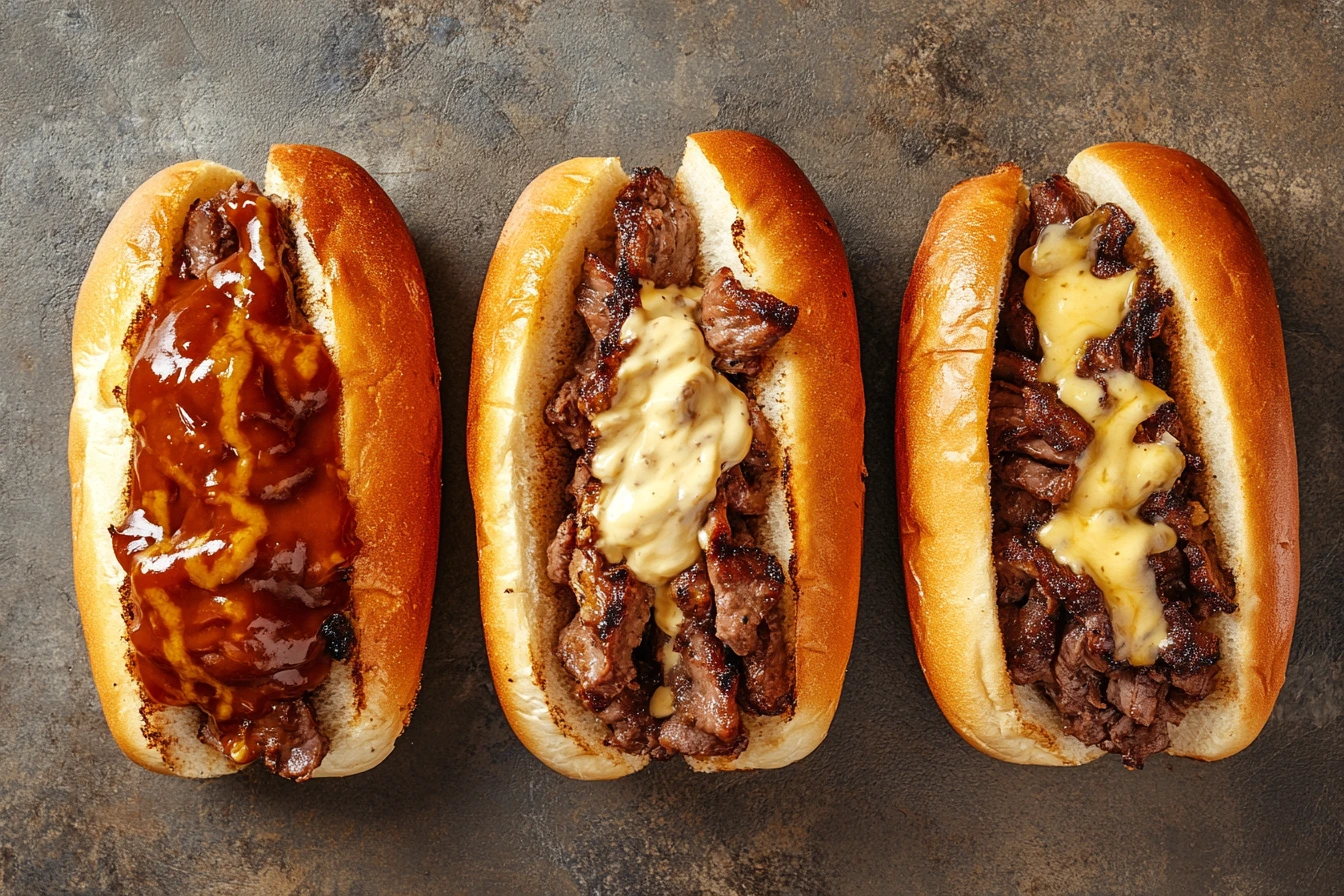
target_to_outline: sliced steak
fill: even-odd
[[[716,610],[716,635],[740,657],[751,653],[757,648],[759,627],[766,614],[780,599],[785,581],[783,570],[774,557],[756,547],[745,537],[735,537],[728,520],[726,496],[720,493],[712,506],[707,519],[708,545],[706,552],[708,574],[714,591]]]
[[[713,606],[713,594],[704,559],[700,559],[696,563],[673,578],[670,583],[676,604],[686,618],[694,620],[708,620]]]
[[[618,194],[615,210],[619,267],[631,276],[654,281],[656,286],[685,285],[690,282],[699,245],[697,225],[690,210],[673,196],[673,182],[657,168],[642,168],[635,171],[629,184]]]
[[[1094,202],[1063,175],[1052,175],[1043,182],[1030,187],[1030,229],[1029,244],[1033,245],[1039,240],[1041,232],[1048,225],[1061,223],[1070,224],[1084,217],[1094,209]]]
[[[203,742],[227,754],[226,743],[242,739],[249,753],[262,759],[270,771],[296,781],[307,781],[320,764],[328,749],[328,741],[319,729],[311,706],[306,698],[278,701],[268,713],[260,717],[240,722],[219,722],[212,716],[208,716],[199,734]]]
[[[1024,303],[1024,290],[1026,275],[1015,265],[1000,310],[1000,319],[997,343],[1001,347],[1032,358],[1039,358],[1039,332],[1034,316]]]
[[[611,727],[612,733],[603,743],[629,753],[640,755],[650,755],[658,759],[670,758],[659,742],[659,723],[649,714],[649,702],[655,682],[648,677],[657,675],[654,668],[642,668],[648,664],[642,664],[637,680],[623,690],[603,708],[597,712],[598,718]]]
[[[1056,645],[1056,627],[1049,600],[1039,589],[1033,589],[1024,603],[1019,606],[1012,604],[1000,607],[999,616],[1010,676],[1015,684],[1024,685],[1048,679]]]
[[[768,507],[768,496],[764,488],[757,487],[747,480],[740,463],[722,475],[717,486],[725,494],[729,508],[736,513],[746,516],[757,516],[765,513]]]
[[[794,705],[794,671],[789,659],[786,626],[783,609],[777,605],[766,616],[758,628],[756,650],[741,657],[745,673],[744,686],[738,695],[741,703],[757,715],[778,715],[789,711]]]
[[[224,205],[236,198],[239,192],[261,193],[253,182],[247,181],[236,185],[209,199],[195,203],[188,214],[179,259],[179,272],[185,276],[200,278],[214,265],[236,253],[239,247],[237,233],[224,215]]]
[[[665,683],[674,693],[674,715],[663,725],[660,741],[666,750],[694,755],[735,755],[745,747],[746,739],[741,727],[737,704],[738,672],[729,662],[723,646],[709,630],[707,622],[686,621],[673,643],[681,660],[665,674]],[[710,735],[712,743],[689,732]]]
[[[1145,727],[1129,717],[1122,715],[1108,730],[1107,740],[1102,743],[1103,749],[1121,754],[1126,767],[1135,770],[1142,769],[1148,757],[1162,752],[1170,746],[1168,723],[1164,720]]]
[[[759,372],[762,356],[796,325],[799,309],[784,303],[768,293],[743,287],[726,267],[714,274],[706,285],[701,300],[701,322],[707,344],[715,352],[715,365],[726,372],[753,375]]]
[[[1049,519],[1053,512],[1053,505],[1034,496],[1022,489],[1008,484],[994,475],[991,479],[991,492],[996,534],[1010,530],[1021,530],[1032,532]]]
[[[1122,713],[1141,725],[1151,725],[1156,720],[1159,706],[1165,697],[1169,684],[1149,670],[1132,668],[1116,670],[1110,677],[1106,692],[1107,700]]]
[[[1000,350],[995,353],[992,375],[993,379],[1023,386],[1039,382],[1039,364],[1025,355],[1014,351]]]
[[[1134,295],[1121,325],[1106,338],[1089,340],[1077,368],[1080,375],[1101,379],[1101,374],[1108,370],[1121,369],[1131,372],[1143,379],[1153,380],[1155,368],[1152,342],[1162,333],[1165,322],[1166,310],[1173,300],[1171,291],[1160,289],[1153,271],[1149,268],[1140,273],[1136,281]]]
[[[595,709],[601,709],[635,679],[636,669],[633,654],[642,639],[651,614],[653,590],[635,578],[623,564],[609,564],[591,541],[591,536],[581,524],[570,564],[570,586],[579,602],[579,612],[561,634],[557,650],[562,663],[575,679],[586,701]]]
[[[1033,496],[1056,506],[1066,501],[1075,484],[1078,472],[1076,466],[1058,467],[1036,462],[1026,457],[1017,456],[1005,461],[997,472],[1008,483],[1024,490]]]
[[[576,538],[574,514],[569,514],[561,523],[547,549],[547,574],[549,579],[556,584],[567,584],[569,580],[569,572],[574,551]]]
[[[584,416],[581,405],[581,376],[575,375],[561,385],[555,396],[545,409],[546,421],[562,436],[572,449],[579,451],[583,450],[589,438],[591,429],[588,419]]]
[[[1118,207],[1108,202],[1097,210],[1103,218],[1094,238],[1095,256],[1091,271],[1094,276],[1105,279],[1113,277],[1133,268],[1127,261],[1125,252],[1127,240],[1134,230],[1135,226],[1132,220]]]

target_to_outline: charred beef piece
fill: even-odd
[[[991,496],[996,534],[1010,530],[1021,530],[1033,532],[1048,520],[1053,513],[1053,505],[1034,497],[1024,490],[1008,484],[996,477],[991,478]]]
[[[673,578],[669,584],[672,589],[675,602],[686,618],[701,621],[710,619],[714,598],[705,562],[701,559]]]
[[[1196,618],[1202,619],[1219,612],[1229,613],[1236,611],[1235,590],[1229,577],[1217,559],[1213,536],[1207,526],[1207,515],[1201,506],[1189,500],[1178,483],[1177,489],[1151,495],[1140,510],[1141,516],[1151,522],[1164,522],[1176,532],[1179,540],[1178,544],[1188,563],[1188,579],[1192,592],[1191,609]]]
[[[1015,684],[1024,685],[1048,679],[1056,644],[1055,608],[1047,597],[1038,589],[1033,589],[1022,605],[1010,604],[1000,612],[1000,622],[1010,676]]]
[[[613,330],[619,330],[613,319],[613,310],[607,303],[616,293],[616,273],[610,270],[599,256],[591,252],[585,252],[580,284],[575,294],[576,308],[586,324],[594,343],[601,344]]]
[[[989,421],[990,451],[997,454],[1023,450],[1022,446],[1039,440],[1045,444],[1034,448],[1039,452],[1052,452],[1053,456],[1066,457],[1071,464],[1093,438],[1092,428],[1082,417],[1062,402],[1052,385],[1035,383],[1020,386],[1003,380],[991,381]]]
[[[1115,276],[1128,270],[1133,266],[1126,261],[1125,250],[1127,241],[1135,226],[1131,219],[1118,207],[1108,203],[1097,210],[1103,218],[1094,239],[1095,253],[1094,262],[1091,269],[1094,276],[1105,279]]]
[[[1056,506],[1066,501],[1075,484],[1078,472],[1076,466],[1060,467],[1036,462],[1028,457],[1017,456],[1005,461],[996,472],[1006,483],[1022,489],[1037,498]]]
[[[694,755],[736,755],[745,747],[746,739],[741,729],[737,700],[739,673],[729,661],[722,643],[708,630],[708,621],[689,620],[684,623],[673,644],[673,648],[680,656],[680,661],[666,673],[665,683],[675,694],[675,712],[662,726],[659,738],[661,745],[669,751]]]
[[[740,656],[751,654],[758,645],[758,629],[765,616],[781,597],[785,581],[782,568],[774,557],[756,547],[747,535],[735,536],[728,521],[726,497],[721,492],[711,507],[705,527],[709,535],[706,559],[709,578],[713,588],[716,610],[715,632],[718,638]]]
[[[635,649],[641,642],[651,613],[654,590],[635,578],[623,564],[610,564],[592,542],[591,529],[581,523],[570,567],[570,587],[579,601],[579,612],[561,634],[558,651],[561,660],[575,680],[584,699],[594,710],[603,708],[634,680],[637,672],[633,656]]]
[[[237,198],[240,192],[261,193],[254,182],[244,181],[209,199],[195,203],[188,214],[178,261],[179,274],[195,278],[203,277],[208,269],[238,251],[239,245],[236,231],[224,215],[224,205]]]
[[[726,497],[728,505],[734,512],[746,516],[759,516],[767,510],[767,496],[765,490],[754,486],[747,479],[740,464],[734,467],[722,475],[719,482],[719,487]]]
[[[694,272],[693,268],[698,249],[698,232],[695,220],[689,209],[673,196],[673,185],[670,179],[657,168],[642,168],[635,171],[629,184],[618,194],[615,210],[619,267],[632,277],[651,280],[659,287],[688,284]]]
[[[1042,183],[1035,184],[1030,189],[1030,228],[1029,245],[1033,245],[1039,240],[1041,232],[1047,225],[1061,223],[1072,223],[1088,215],[1095,207],[1092,200],[1063,175],[1052,175]]]
[[[1159,287],[1151,269],[1147,269],[1136,278],[1134,297],[1129,310],[1119,327],[1107,338],[1090,340],[1078,365],[1080,375],[1099,378],[1106,370],[1123,369],[1149,381],[1154,378],[1155,364],[1151,343],[1160,336],[1164,320],[1164,313],[1173,300],[1172,293]]]
[[[1088,664],[1098,671],[1107,671],[1113,666],[1114,636],[1101,592],[1088,576],[1072,572],[1068,567],[1058,564],[1049,550],[1028,534],[1010,532],[994,537],[993,548],[996,568],[1002,578],[1007,573],[1014,587],[1029,592],[1032,580],[1048,600],[1061,604],[1076,621],[1083,634],[1082,645]]]
[[[569,514],[561,523],[547,549],[547,574],[549,579],[556,584],[567,584],[569,580],[569,571],[575,547],[576,537],[575,514]]]
[[[778,715],[790,711],[794,705],[794,680],[793,667],[789,661],[783,609],[777,605],[772,608],[758,627],[756,649],[742,658],[744,670],[744,685],[739,694],[740,703],[758,715]]]
[[[546,420],[566,441],[573,450],[580,451],[584,449],[590,434],[589,422],[582,412],[581,401],[581,378],[576,375],[563,383],[555,396],[547,406],[545,413]]]
[[[1000,317],[996,343],[1000,348],[1019,353],[1030,358],[1039,358],[1039,334],[1034,316],[1024,304],[1024,289],[1027,277],[1019,267],[1014,266],[1000,309]]]
[[[707,343],[715,354],[715,365],[726,372],[753,375],[759,372],[763,355],[795,326],[799,312],[798,308],[784,303],[768,293],[743,287],[732,274],[729,268],[724,267],[714,274],[705,286],[701,299],[701,323]]]
[[[659,742],[659,723],[649,713],[649,693],[639,687],[628,687],[596,714],[599,719],[610,726],[612,734],[604,740],[604,744],[632,754],[648,754],[660,759],[670,758]]]
[[[594,343],[598,347],[597,356],[602,357],[612,354],[619,342],[620,330],[632,310],[640,305],[639,285],[634,276],[620,271],[612,271],[600,257],[591,252],[586,252],[579,287],[576,291],[576,307],[583,318]]]
[[[995,354],[991,377],[996,381],[1011,383],[1020,387],[1038,383],[1039,363],[1020,353],[1008,350],[999,350]]]
[[[327,752],[328,742],[318,727],[312,708],[306,698],[277,702],[266,715],[241,722],[219,722],[212,716],[207,716],[200,732],[200,740],[228,755],[225,741],[243,740],[252,754],[261,758],[270,771],[296,781],[308,780]]]
[[[671,758],[659,743],[659,723],[649,713],[651,695],[658,685],[660,674],[657,664],[644,660],[636,660],[636,678],[604,707],[597,710],[597,718],[611,727],[611,735],[604,740],[605,744],[632,754],[649,755],[656,759]]]

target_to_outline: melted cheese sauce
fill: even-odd
[[[1094,439],[1078,459],[1079,478],[1068,500],[1036,534],[1037,540],[1076,573],[1087,573],[1103,592],[1115,634],[1116,658],[1136,666],[1155,663],[1168,633],[1154,575],[1146,558],[1177,546],[1176,533],[1164,523],[1150,524],[1136,514],[1149,495],[1170,489],[1184,469],[1184,456],[1177,441],[1167,433],[1158,443],[1134,443],[1135,429],[1171,399],[1163,390],[1127,371],[1116,370],[1105,373],[1106,389],[1093,379],[1079,376],[1076,369],[1089,339],[1108,337],[1123,320],[1138,275],[1134,269],[1106,280],[1092,275],[1092,234],[1099,221],[1090,215],[1071,226],[1062,224],[1046,226],[1037,245],[1024,254],[1021,265],[1028,274],[1024,302],[1035,316],[1044,353],[1039,379],[1056,384],[1062,401],[1094,427]]]
[[[633,310],[621,328],[621,342],[631,347],[618,368],[616,396],[610,408],[592,419],[597,433],[592,472],[602,483],[595,511],[599,535],[597,544],[609,562],[625,562],[637,579],[654,586],[662,585],[697,560],[701,552],[698,536],[721,473],[740,462],[748,452],[752,436],[745,396],[712,366],[714,356],[693,316],[701,289],[694,287],[654,288],[646,283],[641,290],[642,307]]]

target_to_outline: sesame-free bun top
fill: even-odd
[[[1198,494],[1208,507],[1221,561],[1236,580],[1238,611],[1205,622],[1222,642],[1217,688],[1171,730],[1171,753],[1209,760],[1230,756],[1250,743],[1264,726],[1283,681],[1297,601],[1298,569],[1296,464],[1283,344],[1274,291],[1262,250],[1244,209],[1224,183],[1202,163],[1173,149],[1133,143],[1097,145],[1076,156],[1067,175],[1099,203],[1115,202],[1136,222],[1136,232],[1162,283],[1175,295],[1168,338],[1174,373],[1171,391],[1207,471],[1197,479]],[[938,207],[919,250],[903,307],[897,403],[897,455],[903,547],[912,627],[929,686],[947,718],[970,743],[989,755],[1016,763],[1074,765],[1103,755],[1062,732],[1061,716],[1035,688],[1011,684],[998,625],[989,491],[988,400],[998,309],[1028,205],[1020,168],[1007,165],[953,187]]]
[[[751,134],[721,130],[689,137],[675,185],[701,225],[700,276],[728,265],[740,280],[801,308],[796,327],[774,349],[752,389],[780,442],[776,464],[785,471],[769,491],[769,512],[760,520],[759,545],[784,561],[790,573],[784,599],[796,665],[796,710],[788,717],[744,717],[750,746],[736,758],[688,759],[698,771],[777,767],[804,757],[823,739],[838,702],[852,638],[857,602],[863,495],[862,439],[863,403],[853,296],[845,256],[833,221],[799,167],[775,144]],[[469,412],[468,461],[476,507],[483,616],[495,685],[509,722],[528,749],[553,768],[576,778],[613,778],[639,769],[649,761],[602,744],[610,731],[573,694],[573,683],[554,652],[558,633],[573,614],[573,602],[546,577],[546,547],[564,513],[563,491],[574,469],[571,456],[542,414],[559,384],[570,376],[582,335],[573,304],[584,250],[611,244],[614,197],[628,181],[617,158],[573,159],[543,172],[521,195],[504,227],[485,285],[476,324]]]
[[[300,307],[322,338],[342,378],[341,453],[362,548],[355,559],[350,614],[357,640],[351,660],[334,664],[327,681],[310,695],[330,748],[314,776],[346,775],[370,768],[385,757],[408,720],[418,687],[437,552],[441,439],[437,368],[427,296],[414,244],[391,200],[360,166],[336,152],[312,146],[279,145],[271,148],[265,189],[286,204],[299,270],[296,292]],[[150,178],[125,201],[100,241],[80,292],[73,330],[75,392],[69,441],[76,589],[96,684],[113,737],[132,760],[151,770],[187,777],[208,777],[236,771],[238,766],[197,738],[202,716],[198,709],[148,703],[136,674],[122,606],[127,579],[114,554],[107,530],[124,520],[134,437],[121,398],[136,347],[127,335],[163,289],[191,207],[243,178],[238,172],[205,160],[176,164]]]

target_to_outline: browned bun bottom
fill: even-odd
[[[1162,283],[1173,291],[1172,389],[1194,446],[1208,467],[1196,481],[1215,530],[1221,563],[1236,578],[1238,611],[1205,622],[1222,641],[1217,688],[1171,730],[1170,753],[1208,760],[1223,758],[1246,747],[1264,726],[1283,681],[1297,602],[1299,560],[1296,461],[1282,335],[1273,285],[1259,240],[1240,202],[1212,170],[1182,152],[1146,144],[1120,143],[1095,146],[1075,156],[1068,177],[1099,203],[1115,203],[1129,215]],[[1004,164],[989,175],[965,181],[948,192],[927,227],[903,304],[897,396],[896,450],[902,539],[912,631],[929,686],[946,717],[968,742],[987,754],[1009,762],[1075,766],[1102,754],[1064,733],[1060,714],[1034,687],[1012,685],[999,626],[991,542],[990,460],[987,442],[990,382],[999,309],[1019,233],[1027,218],[1027,197],[1019,167]]]
[[[755,384],[757,400],[776,432],[784,475],[772,490],[757,540],[762,548],[790,562],[785,597],[796,664],[795,711],[787,717],[744,717],[750,745],[735,758],[688,759],[703,771],[784,766],[810,753],[824,737],[838,702],[851,644],[857,605],[863,498],[862,427],[864,410],[854,303],[844,251],[830,215],[799,167],[775,144],[752,134],[722,130],[688,137],[676,188],[701,224],[700,275],[728,266],[739,279],[801,309],[794,330],[774,348]],[[560,595],[546,574],[546,546],[564,514],[561,497],[574,468],[567,448],[546,422],[543,408],[571,370],[581,339],[574,301],[584,249],[608,243],[615,197],[628,180],[617,158],[581,158],[558,164],[535,179],[520,196],[504,227],[486,279],[475,329],[469,413],[468,458],[477,518],[482,612],[496,690],[510,724],[526,746],[553,769],[576,778],[614,778],[639,769],[649,760],[605,745],[608,730],[574,694],[572,681],[555,655],[556,636],[572,615],[572,597]]]
[[[301,308],[323,340],[342,378],[341,456],[361,547],[354,563],[350,615],[358,645],[350,660],[334,664],[327,681],[310,695],[320,727],[331,743],[315,777],[361,772],[384,759],[408,721],[419,685],[437,555],[441,442],[438,369],[427,295],[415,247],[395,206],[369,174],[347,157],[320,147],[278,144],[270,151],[265,190],[286,202],[300,271],[295,293]],[[107,535],[127,514],[128,480],[134,439],[121,399],[134,352],[126,337],[138,316],[155,301],[169,275],[187,214],[195,202],[212,197],[244,176],[207,160],[172,165],[146,181],[122,205],[100,241],[80,292],[73,329],[74,396],[69,442],[76,591],[95,681],[113,737],[131,759],[151,770],[189,778],[234,773],[240,767],[196,737],[203,716],[198,709],[149,703],[135,672],[121,595],[128,582]]]

